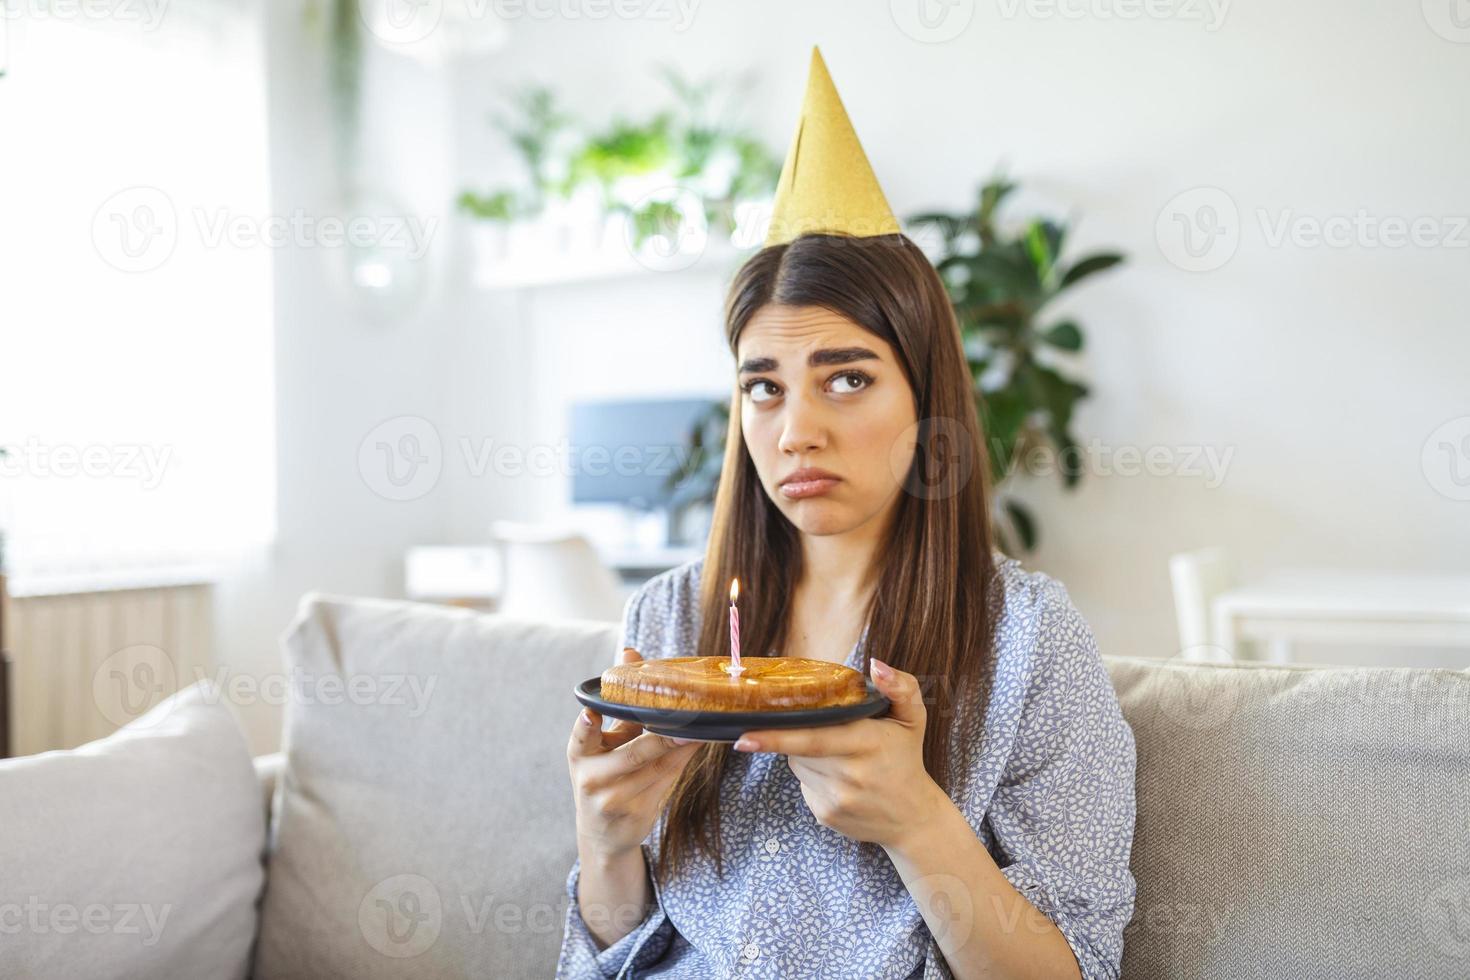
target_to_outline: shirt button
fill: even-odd
[[[744,959],[748,962],[752,962],[758,958],[759,954],[759,947],[753,943],[748,943],[743,947],[742,954]]]
[[[766,841],[764,846],[767,853],[773,855],[777,853],[780,849],[780,843],[776,837],[772,837],[767,840]]]

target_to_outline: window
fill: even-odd
[[[170,4],[28,2],[5,4],[8,55],[0,88],[0,134],[5,155],[0,204],[0,442],[11,454],[0,462],[0,514],[14,590],[22,595],[42,580],[210,563],[273,537],[275,493],[271,249],[257,232],[271,223],[261,14],[255,5],[224,0],[176,0]]]

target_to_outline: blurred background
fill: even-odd
[[[278,642],[305,591],[421,599],[531,615],[613,620],[640,581],[702,553],[735,366],[722,338],[722,299],[733,270],[762,240],[775,177],[794,129],[813,43],[820,48],[892,207],[943,271],[962,325],[999,487],[995,519],[1010,553],[1064,582],[1107,655],[1470,666],[1470,202],[1462,169],[1470,154],[1470,12],[1457,0],[1272,4],[1203,0],[920,0],[778,3],[767,0],[191,0],[79,3],[5,0],[0,28],[0,268],[5,370],[0,396],[7,728],[12,755],[80,744],[129,718],[126,691],[214,677],[227,684],[257,753],[276,748],[284,690]]]

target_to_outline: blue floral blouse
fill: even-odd
[[[1132,916],[1136,887],[1129,865],[1135,818],[1135,746],[1091,632],[1062,584],[1039,572],[1026,572],[1016,560],[996,555],[1005,598],[997,629],[988,707],[958,705],[953,717],[951,797],[1013,886],[1054,922],[1071,946],[1086,980],[1119,977],[1124,928]],[[863,978],[922,980],[952,976],[935,941],[887,854],[816,823],[784,758],[768,753],[730,753],[719,797],[725,878],[717,878],[712,862],[696,851],[686,872],[653,892],[656,907],[634,931],[600,951],[577,910],[578,861],[566,882],[569,905],[557,976],[567,978]],[[648,580],[628,601],[623,642],[649,659],[686,655],[698,640],[700,558]],[[662,815],[643,845],[650,867],[663,825]],[[846,663],[861,670],[866,628]]]

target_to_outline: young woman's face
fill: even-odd
[[[801,532],[817,535],[841,534],[886,514],[896,500],[913,457],[916,435],[914,395],[890,344],[851,321],[822,307],[796,307],[770,304],[755,313],[742,332],[737,347],[738,382],[743,391],[741,415],[744,440],[766,493]],[[801,468],[817,468],[835,475],[837,480],[784,482]]]

